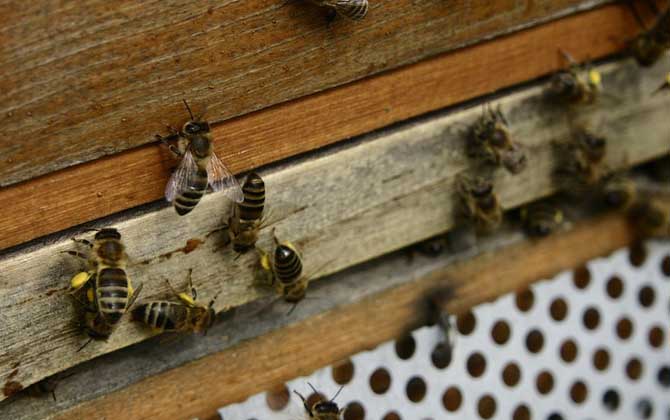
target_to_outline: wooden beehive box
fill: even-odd
[[[0,376],[3,386],[0,418],[102,418],[124,413],[124,418],[213,418],[217,408],[391,338],[422,320],[415,307],[426,291],[440,285],[453,291],[447,310],[457,312],[629,243],[633,238],[620,214],[577,223],[565,232],[537,243],[507,231],[480,244],[479,252],[418,264],[394,252],[454,227],[454,182],[471,165],[464,152],[463,129],[480,115],[482,103],[501,104],[514,135],[528,151],[528,168],[518,176],[498,171],[494,182],[505,210],[554,193],[552,141],[569,136],[571,128],[563,110],[545,103],[546,76],[567,66],[558,49],[566,50],[579,61],[609,59],[600,65],[605,90],[617,97],[606,106],[590,107],[578,116],[609,133],[607,165],[619,169],[645,162],[670,152],[668,109],[670,95],[650,95],[670,68],[670,58],[645,71],[621,53],[640,30],[627,6],[594,0],[454,1],[372,0],[364,21],[326,20],[326,11],[305,1],[255,0],[238,1],[70,2],[40,1],[3,1],[0,31],[0,117],[4,126],[0,147],[0,250]],[[289,317],[281,302],[268,307],[269,292],[253,286],[254,252],[236,259],[218,230],[231,208],[221,194],[208,194],[192,213],[180,219],[161,197],[175,161],[153,135],[167,134],[166,125],[179,126],[188,118],[182,99],[212,123],[216,152],[236,175],[256,170],[265,178],[271,222],[263,229],[259,245],[269,247],[272,229],[304,250],[305,271],[331,277],[314,285],[316,299],[304,301]],[[77,264],[60,252],[72,248],[70,237],[86,237],[86,228],[113,226],[121,230],[133,262],[129,273],[144,286],[142,299],[165,295],[164,278],[181,285],[191,267],[201,297],[219,295],[214,308],[227,310],[207,336],[183,336],[166,341],[127,321],[107,340],[77,351],[85,339],[73,321],[78,316],[65,290]],[[20,390],[63,371],[57,402],[26,397]]]

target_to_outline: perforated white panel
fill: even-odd
[[[592,261],[585,268],[559,275],[555,279],[534,284],[530,290],[505,296],[492,303],[482,305],[454,320],[459,330],[452,359],[445,368],[430,357],[443,336],[435,326],[414,331],[411,338],[383,344],[373,351],[358,354],[334,368],[325,368],[308,377],[293,380],[282,390],[256,395],[243,403],[222,408],[220,413],[224,420],[292,420],[306,418],[300,402],[294,394],[287,400],[288,390],[297,390],[306,396],[310,394],[308,381],[329,398],[341,387],[334,379],[345,385],[336,401],[346,408],[344,420],[375,419],[391,420],[448,419],[632,419],[670,420],[670,243],[647,243],[647,255],[642,261],[627,250],[622,250],[607,258]]]

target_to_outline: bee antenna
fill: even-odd
[[[344,386],[342,385],[338,390],[335,395],[331,398],[330,402],[333,402],[341,392]]]
[[[58,402],[57,401],[55,393],[55,390],[52,390],[51,393],[52,397],[54,402]]]
[[[293,390],[294,393],[301,398],[301,399],[304,403],[306,401],[303,395],[298,392],[299,391]]]
[[[286,316],[290,316],[295,309],[296,309],[297,305],[297,303],[293,303],[293,304],[289,310],[286,314]]]
[[[318,392],[316,388],[309,382],[307,382],[309,386],[313,391],[316,394],[318,394]]]
[[[93,340],[92,336],[88,341],[81,346],[76,352],[80,352],[82,350],[93,341]]]
[[[185,99],[183,99],[183,102],[189,114],[192,121],[195,121],[195,119],[193,115],[192,111],[190,107]]]

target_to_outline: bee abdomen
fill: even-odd
[[[301,274],[302,270],[302,264],[299,258],[296,253],[292,253],[287,259],[277,260],[275,262],[275,271],[278,278],[282,283],[289,283],[295,279]]]
[[[359,20],[363,19],[366,15],[368,11],[368,0],[336,0],[331,3],[336,10],[336,11],[342,15],[353,20]]]
[[[167,301],[153,301],[141,305],[133,310],[133,319],[137,321],[141,322],[150,327],[157,330],[167,332],[179,330],[179,325],[183,324],[188,316],[188,308],[181,304]]]
[[[178,194],[174,201],[174,205],[176,212],[180,215],[184,215],[192,211],[199,202],[206,192],[208,183],[207,174],[206,170],[197,170],[190,178],[186,188]]]
[[[264,207],[265,197],[265,190],[264,181],[256,174],[252,172],[247,178],[242,188],[244,195],[244,201],[239,204],[240,216],[240,221],[245,222],[258,220],[261,218]]]
[[[113,325],[117,323],[125,312],[128,301],[128,279],[124,270],[120,268],[106,268],[99,272],[97,282],[97,293],[98,307],[101,314],[108,324]]]

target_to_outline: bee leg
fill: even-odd
[[[72,241],[78,244],[82,244],[90,248],[94,247],[92,242],[85,239],[83,239],[71,238]]]
[[[197,298],[197,292],[192,283],[192,267],[189,271],[187,278],[187,284],[188,290],[189,290],[194,302]]]
[[[170,151],[171,152],[176,155],[180,157],[183,157],[185,153],[181,151],[175,146],[169,143],[168,142],[165,138],[157,134],[156,133],[155,138],[163,144],[167,146]],[[174,128],[171,129],[174,130]]]
[[[134,290],[132,290],[132,294],[127,307],[126,310],[127,311],[133,306],[139,296],[140,293],[143,287],[143,283],[139,283],[141,284]]]
[[[88,260],[88,256],[85,254],[80,252],[68,250],[69,251],[63,251],[60,253],[64,253],[70,255],[71,255],[84,260]]]

